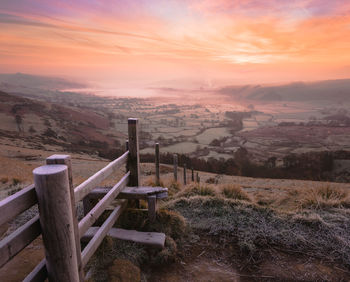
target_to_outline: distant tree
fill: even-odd
[[[17,114],[15,117],[15,119],[17,126],[19,132],[23,131],[22,130],[22,126],[21,128],[22,122],[22,118],[21,116]]]

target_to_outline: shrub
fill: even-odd
[[[206,183],[211,184],[218,184],[218,180],[216,178],[212,177],[208,178],[206,181]]]
[[[15,186],[19,184],[20,182],[21,184],[21,180],[17,178],[13,178],[12,181],[12,185]]]
[[[221,191],[225,198],[235,199],[242,200],[251,201],[251,200],[246,192],[243,191],[240,186],[236,185],[223,185],[225,186],[221,186]]]
[[[22,189],[20,188],[16,188],[14,189],[13,189],[9,191],[8,192],[8,196],[10,196],[20,191]]]

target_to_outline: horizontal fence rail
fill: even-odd
[[[23,281],[24,282],[40,282],[45,281],[48,276],[47,270],[46,267],[46,259],[43,259],[26,277]]]
[[[14,218],[37,203],[37,199],[34,184],[28,186],[20,191],[0,201],[0,226],[6,223]]]
[[[41,229],[39,219],[39,215],[37,215],[22,226],[20,227],[8,236],[1,241],[0,242],[0,267],[1,267],[22,250],[34,240],[41,234]]]
[[[98,218],[112,201],[113,201],[121,190],[125,188],[128,182],[130,173],[129,171],[127,174],[123,176],[121,180],[99,201],[96,205],[79,223],[79,229],[80,239],[86,232]]]
[[[75,201],[77,202],[82,200],[85,196],[89,194],[92,189],[93,189],[100,183],[122,166],[126,164],[129,152],[130,151],[127,151],[121,156],[115,160],[109,163],[109,164],[82,183],[74,189]]]
[[[0,242],[0,268],[34,240],[41,234],[41,230],[39,220],[39,216],[36,216],[28,221],[2,240]],[[0,201],[0,226],[10,221],[20,214],[38,203],[34,185],[33,184],[26,187],[20,191]]]

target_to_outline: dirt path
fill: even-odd
[[[193,245],[185,246],[176,262],[169,265],[158,268],[153,268],[145,274],[147,281],[171,282],[174,281],[203,281],[207,282],[212,281],[349,281],[350,277],[350,272],[337,264],[327,262],[298,253],[286,253],[280,250],[270,249],[258,256],[251,257],[246,254],[242,254],[236,246],[218,241],[219,237],[214,237],[202,236],[199,242]]]

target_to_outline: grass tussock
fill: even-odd
[[[218,192],[216,191],[215,187],[210,185],[198,183],[193,183],[188,185],[178,193],[175,196],[176,198],[181,197],[185,197],[200,196],[214,196],[212,197],[218,196]]]
[[[244,191],[243,191],[241,187],[237,185],[232,184],[230,185],[222,185],[220,188],[222,194],[225,198],[234,199],[240,200],[251,201],[251,200],[248,194]]]
[[[300,199],[298,200],[300,208],[307,209],[322,209],[335,208],[350,207],[350,196],[349,191],[341,188],[336,187],[332,187],[328,185],[324,185],[326,186],[321,186],[309,189],[306,189],[301,192],[300,191],[300,195],[295,195]]]

